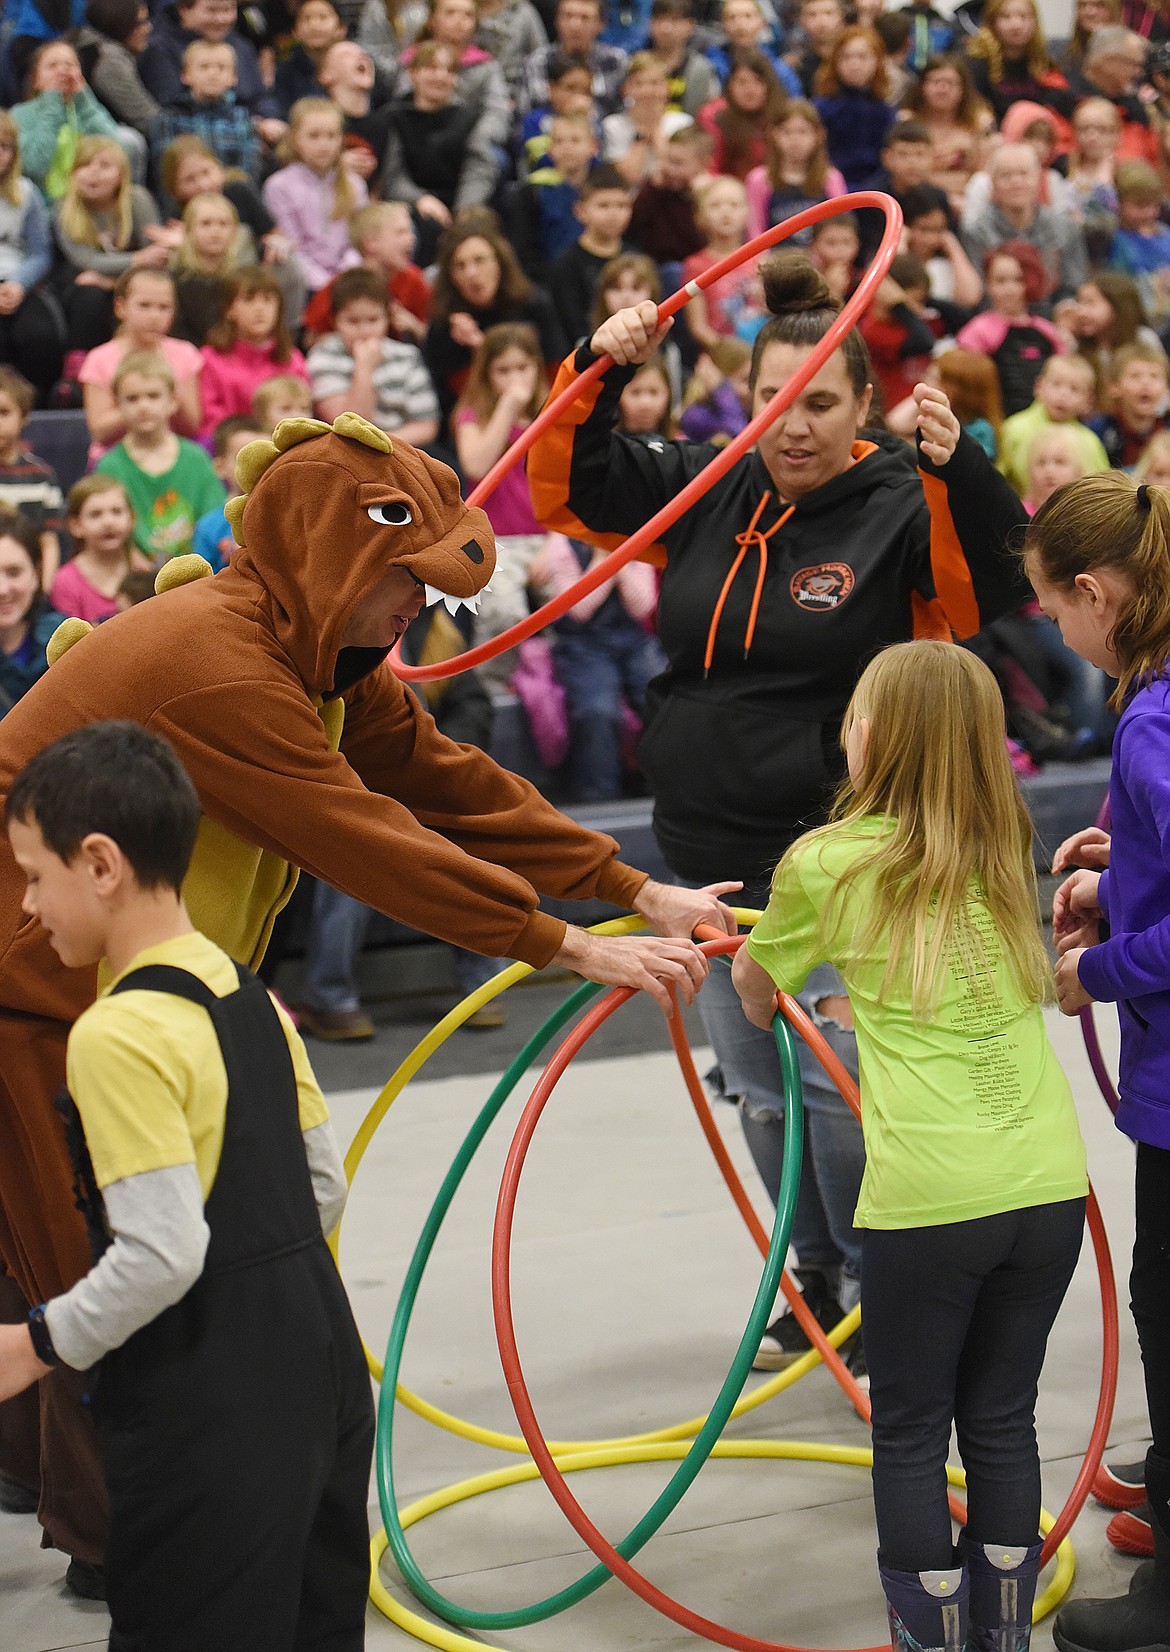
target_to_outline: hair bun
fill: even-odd
[[[821,274],[802,253],[794,251],[774,253],[761,264],[760,273],[767,307],[772,315],[794,314],[815,311],[837,311],[839,307]]]

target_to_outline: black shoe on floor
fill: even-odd
[[[21,1483],[0,1475],[0,1511],[11,1514],[36,1514],[39,1503],[38,1494]]]
[[[76,1558],[71,1558],[65,1576],[65,1586],[73,1594],[82,1599],[105,1602],[106,1598],[106,1587],[104,1573],[104,1567],[86,1562]]]
[[[759,1371],[782,1371],[809,1351],[811,1345],[790,1307],[786,1306],[782,1314],[769,1325],[762,1338],[759,1349],[752,1363],[752,1369]],[[828,1287],[824,1275],[810,1271],[806,1275],[797,1269],[797,1277],[802,1283],[804,1300],[824,1331],[830,1331],[844,1316],[844,1311]]]

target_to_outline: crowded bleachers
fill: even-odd
[[[753,235],[814,203],[865,186],[893,193],[907,216],[902,248],[862,324],[877,390],[871,422],[913,443],[915,382],[935,381],[1032,510],[1068,479],[1111,465],[1162,480],[1170,386],[1170,10],[1120,1],[965,0],[954,12],[864,0],[660,0],[428,0],[179,0],[153,9],[141,0],[7,1],[0,46],[0,504],[0,537],[40,563],[0,611],[0,712],[38,678],[53,612],[104,618],[147,589],[134,576],[195,546],[217,567],[232,550],[221,508],[235,450],[288,415],[355,411],[452,463],[470,488],[534,416],[564,355],[621,305],[670,292]],[[657,574],[641,567],[487,670],[496,749],[570,807],[643,797],[635,750],[647,683],[662,661],[653,632]],[[622,428],[641,438],[727,442],[748,418],[747,358],[765,314],[759,279],[749,266],[689,303],[662,353],[623,398]],[[993,624],[973,644],[997,673],[1019,773],[1108,757],[1112,725],[1104,676],[1071,656],[1036,609]],[[542,529],[519,471],[490,503],[501,568],[466,642],[497,633],[589,565],[592,551]],[[854,289],[881,236],[877,213],[830,219],[798,239],[839,300]],[[122,526],[89,532],[104,501]]]

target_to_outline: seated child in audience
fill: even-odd
[[[335,331],[319,341],[310,352],[306,365],[317,416],[330,423],[344,411],[353,411],[403,441],[419,447],[433,441],[439,432],[439,408],[435,391],[419,350],[413,345],[392,340],[388,335],[388,300],[382,276],[366,269],[353,269],[337,279],[333,293]]]
[[[63,495],[56,475],[51,466],[37,456],[22,439],[22,433],[33,405],[34,393],[31,385],[11,366],[0,364],[0,506],[7,512],[18,512],[30,525],[37,538],[43,585],[49,591],[60,562],[59,534],[63,504]]]
[[[315,293],[337,274],[361,261],[349,238],[348,221],[352,213],[367,202],[367,186],[341,163],[343,140],[343,117],[340,108],[324,99],[301,99],[290,112],[288,132],[278,148],[278,158],[286,163],[263,183],[263,200],[279,229],[295,249],[309,290]]]
[[[720,15],[723,37],[723,43],[708,47],[706,55],[714,68],[720,82],[725,84],[729,77],[735,50],[758,50],[766,57],[785,94],[790,97],[800,96],[801,86],[797,72],[775,51],[775,42],[770,38],[771,26],[757,0],[723,0]]]
[[[416,240],[410,208],[402,201],[373,202],[353,214],[349,227],[351,239],[365,267],[384,277],[389,301],[390,337],[420,345],[425,337],[432,293],[426,276],[413,260]],[[301,322],[311,339],[333,330],[332,281],[318,291],[306,307]]]
[[[834,299],[842,304],[852,291],[857,279],[857,266],[861,245],[856,215],[849,212],[822,221],[813,227],[808,247],[809,261],[820,271]]]
[[[252,399],[251,413],[264,433],[269,436],[283,419],[307,418],[313,415],[312,393],[307,379],[287,374],[281,374],[268,379],[257,387]]]
[[[277,374],[307,376],[304,357],[294,344],[284,317],[281,289],[271,271],[263,266],[255,266],[241,271],[227,283],[216,324],[210,329],[202,353],[204,365],[202,379],[203,435],[209,434],[228,416],[249,414],[257,387]]]
[[[531,325],[505,323],[489,328],[474,355],[468,379],[453,414],[452,424],[459,463],[469,487],[480,481],[536,417],[549,391],[539,338]],[[496,538],[497,564],[489,588],[483,592],[474,624],[474,640],[477,645],[498,635],[529,614],[528,589],[531,566],[547,535],[534,515],[525,467],[517,464],[483,505]],[[514,649],[481,667],[481,675],[493,685],[504,686],[516,662]]]
[[[59,290],[67,322],[67,342],[70,350],[90,350],[107,342],[113,333],[115,312],[112,296],[118,279],[131,270],[164,269],[170,253],[157,237],[159,213],[150,195],[140,186],[131,184],[127,155],[118,142],[106,137],[88,137],[78,141],[67,186],[54,211],[54,231],[65,268]]]
[[[935,185],[926,183],[907,190],[901,199],[905,225],[904,249],[921,262],[927,270],[931,303],[939,306],[949,329],[955,329],[967,319],[966,313],[959,320],[954,311],[969,312],[978,307],[983,295],[983,283],[959,240],[946,193]]]
[[[70,491],[66,507],[66,522],[75,554],[59,569],[52,586],[52,605],[59,613],[97,624],[111,617],[118,611],[117,592],[125,575],[134,568],[145,569],[151,565],[136,548],[133,537],[134,517],[125,488],[117,479],[102,475],[92,475],[79,481]]]
[[[863,187],[888,193],[901,205],[910,191],[929,182],[933,156],[933,146],[929,128],[920,121],[909,119],[894,122],[888,129],[881,151],[881,165]],[[884,215],[875,209],[862,209],[858,215],[862,241],[862,262],[868,263],[878,248],[885,225]]]
[[[660,265],[679,264],[702,248],[705,238],[697,220],[695,191],[706,172],[713,146],[709,134],[694,123],[675,132],[666,142],[660,162],[635,195],[627,235],[629,242]]]
[[[96,474],[112,477],[122,484],[135,515],[134,540],[141,551],[152,560],[163,560],[189,552],[196,522],[224,502],[225,492],[203,447],[175,435],[169,426],[176,407],[175,381],[167,361],[159,354],[138,353],[125,357],[115,375],[112,388],[127,431],[123,439],[97,462]]]
[[[882,0],[863,0],[863,5],[854,5],[855,21],[870,24],[881,44],[888,80],[887,102],[896,109],[901,105],[905,96],[916,82],[916,76],[908,66],[913,52],[913,39],[910,18],[905,11],[880,11]]]
[[[53,262],[52,234],[48,212],[39,190],[22,171],[20,135],[10,113],[0,110],[0,195],[3,199],[3,235],[0,241],[0,359],[17,369],[33,386],[42,406],[48,404],[54,387],[60,377],[65,347],[65,333],[59,311],[44,283]]]
[[[633,377],[622,390],[619,400],[619,415],[617,428],[624,433],[649,439],[656,438],[673,439],[675,432],[671,376],[664,360],[656,354],[639,366]]]
[[[1151,438],[1134,469],[1133,475],[1150,486],[1170,486],[1170,431],[1159,431]]]
[[[1170,228],[1160,220],[1163,198],[1161,182],[1155,169],[1141,160],[1118,163],[1115,174],[1118,203],[1118,226],[1109,255],[1109,267],[1130,276],[1136,281],[1148,316],[1157,323],[1170,316]]]
[[[737,48],[732,54],[732,63],[722,96],[697,111],[696,121],[709,135],[712,141],[711,171],[715,174],[730,176],[742,181],[752,169],[765,163],[767,156],[767,133],[785,106],[786,98],[767,56],[758,50]]]
[[[176,305],[175,335],[201,347],[208,333],[220,321],[231,282],[242,265],[254,263],[255,254],[249,233],[241,226],[235,209],[226,196],[206,194],[194,197],[183,211],[184,236],[170,264],[175,283]]]
[[[818,73],[826,61],[829,48],[843,29],[846,20],[842,0],[801,0],[799,8],[799,34],[804,42],[803,50],[796,51],[794,64],[805,98],[812,98]]]
[[[248,111],[235,101],[236,54],[231,42],[195,39],[186,44],[182,58],[182,81],[188,92],[172,105],[163,107],[155,120],[152,135],[152,156],[156,170],[168,145],[178,136],[193,134],[199,137],[213,150],[224,167],[238,169],[255,182],[259,178],[262,155],[261,143]]]
[[[998,468],[1022,498],[1029,484],[1028,457],[1038,431],[1056,424],[1067,430],[1080,465],[1080,474],[1090,474],[1111,468],[1101,440],[1082,421],[1092,412],[1095,383],[1093,367],[1084,357],[1072,354],[1051,357],[1044,365],[1036,381],[1034,402],[1027,408],[1005,419],[1001,430]]]
[[[987,357],[974,351],[959,347],[944,352],[936,358],[934,365],[938,381],[963,429],[983,447],[989,458],[995,461],[998,455],[999,437],[1003,422],[1003,411],[998,372],[994,363]]]
[[[272,269],[280,282],[290,323],[294,325],[304,306],[304,275],[291,242],[281,233],[254,183],[242,175],[229,176],[215,155],[200,138],[192,135],[173,140],[162,157],[160,180],[163,196],[180,212],[197,194],[225,194],[237,211],[241,224],[249,231],[263,263]],[[181,242],[182,225],[174,220],[164,227],[172,250]]]
[[[988,308],[965,325],[956,336],[957,345],[992,357],[1000,377],[1002,403],[1006,414],[1018,413],[1031,404],[1036,380],[1046,359],[1068,351],[1068,344],[1053,323],[1031,309],[1046,297],[1050,281],[1038,251],[1027,242],[1011,241],[992,249],[986,256],[984,270]]]
[[[748,207],[748,237],[754,237],[816,204],[847,192],[845,182],[839,171],[829,163],[825,129],[813,104],[796,98],[784,106],[778,119],[767,131],[768,158],[765,164],[750,171],[745,179]],[[786,246],[808,246],[812,231],[807,229],[788,239]]]
[[[814,103],[825,126],[830,157],[851,190],[863,187],[880,166],[887,136],[895,114],[887,102],[888,76],[880,41],[871,28],[855,25],[843,29],[834,39],[816,76]]]
[[[646,49],[653,53],[667,74],[671,105],[694,117],[701,107],[718,96],[720,83],[713,65],[699,48],[696,0],[651,0]]]
[[[590,116],[583,114],[555,115],[550,124],[547,164],[533,169],[525,183],[519,184],[512,199],[511,218],[512,238],[522,265],[538,279],[547,274],[548,267],[574,244],[581,232],[581,223],[575,211],[582,187],[597,159],[598,143]]]
[[[678,435],[688,440],[722,446],[744,428],[750,417],[751,397],[748,382],[752,351],[750,345],[738,338],[717,339],[709,351],[701,353],[683,399],[684,405],[678,424]]]
[[[212,434],[213,469],[230,497],[239,492],[235,466],[240,452],[250,441],[262,439],[271,434],[249,413],[229,415],[218,422]],[[191,549],[204,558],[215,573],[227,565],[236,543],[221,504],[201,516],[196,524]]]
[[[1161,349],[1161,341],[1148,323],[1137,286],[1131,277],[1111,271],[1099,271],[1080,285],[1070,317],[1072,339],[1078,352],[1092,363],[1096,377],[1096,401],[1103,405],[1112,355],[1120,346],[1140,340]]]
[[[646,255],[641,253],[622,253],[607,263],[600,273],[594,305],[589,319],[588,332],[590,337],[608,319],[620,310],[650,300],[659,304],[663,295],[656,267]],[[681,354],[674,338],[668,336],[661,344],[657,353],[666,368],[670,382],[672,403],[680,400],[683,386],[683,367]]]
[[[899,254],[892,262],[889,273],[879,287],[858,328],[868,348],[886,409],[895,407],[912,394],[915,384],[922,380],[929,366],[936,337],[925,315],[930,281],[924,266],[909,254]]]
[[[624,111],[604,117],[602,124],[602,159],[614,165],[629,185],[636,190],[654,172],[661,161],[666,144],[673,133],[693,124],[691,116],[669,107],[670,95],[666,71],[649,51],[638,51],[630,58],[622,84]],[[730,0],[731,5],[755,7],[755,0]]]
[[[1100,466],[1086,467],[1084,450],[1073,421],[1049,423],[1035,430],[1024,453],[1025,480],[1018,490],[1026,510],[1033,515],[1058,488],[1098,470]]]
[[[1164,351],[1145,343],[1136,341],[1116,351],[1110,364],[1105,411],[1089,419],[1090,428],[1100,437],[1112,468],[1127,469],[1134,467],[1152,436],[1167,427],[1167,399],[1170,388],[1170,371]]]
[[[118,366],[127,354],[158,353],[167,361],[176,385],[175,430],[194,437],[202,426],[199,381],[204,362],[192,343],[169,336],[175,315],[175,292],[173,279],[165,270],[132,269],[120,278],[114,289],[113,307],[118,327],[113,339],[88,353],[78,375],[84,394],[84,408],[91,439],[90,464],[124,434],[126,428],[111,387]]]
[[[547,165],[551,144],[552,125],[556,117],[566,115],[585,116],[594,135],[599,136],[593,101],[592,69],[587,58],[560,52],[553,54],[548,66],[549,102],[533,107],[524,117],[520,126],[521,157],[519,170],[521,177]]]
[[[321,97],[325,94],[318,78],[318,70],[325,55],[333,44],[346,38],[346,29],[338,12],[329,0],[298,0],[293,10],[293,34],[287,50],[281,53],[276,65],[274,89],[281,115],[286,119],[295,102],[304,97]]]
[[[595,166],[582,183],[573,211],[582,229],[577,239],[551,266],[549,285],[556,313],[566,337],[573,341],[582,338],[587,330],[601,269],[621,251],[632,208],[632,191],[613,166]]]
[[[19,513],[0,509],[0,718],[10,709],[48,669],[46,647],[63,617],[50,606],[44,592],[39,537],[33,523]]]
[[[570,737],[568,776],[572,801],[602,801],[621,795],[626,705],[641,718],[649,682],[665,665],[651,628],[657,599],[655,570],[634,560],[580,601],[554,624],[553,669],[564,690]],[[559,594],[605,557],[605,551],[552,534],[533,567],[532,580],[544,602]]]
[[[116,594],[117,610],[121,613],[151,598],[156,594],[155,587],[156,572],[153,568],[149,570],[133,568],[121,581]]]
[[[694,280],[741,246],[748,237],[748,208],[745,184],[734,178],[719,176],[706,185],[699,196],[698,222],[707,239],[703,248],[683,263],[682,281]],[[708,350],[717,338],[734,335],[737,323],[751,306],[750,293],[754,270],[749,262],[719,279],[687,304],[685,312],[689,331],[699,347]]]

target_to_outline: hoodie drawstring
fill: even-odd
[[[754,638],[767,568],[767,540],[785,524],[796,507],[790,504],[768,531],[758,531],[758,523],[771,497],[769,489],[760,499],[747,529],[734,537],[740,549],[726,577],[713,613],[708,635],[704,659],[704,676],[710,673],[717,631],[730,590],[751,545],[755,542],[759,555],[759,567],[744,642],[744,658],[749,654]]]

